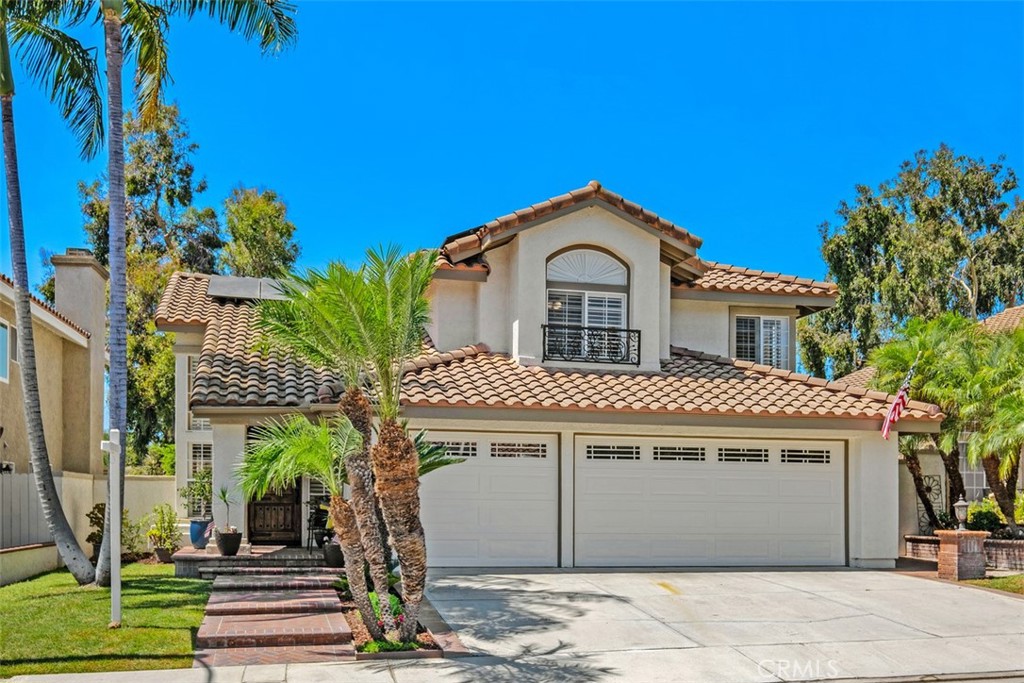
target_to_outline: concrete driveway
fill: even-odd
[[[489,657],[466,660],[448,672],[458,680],[531,681],[726,681],[730,682],[894,677],[1024,671],[1024,599],[892,572],[844,570],[670,571],[544,571],[532,572],[432,571],[428,597],[470,650]]]

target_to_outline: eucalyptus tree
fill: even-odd
[[[20,357],[20,372],[30,456],[43,514],[61,557],[77,581],[82,584],[93,582],[94,569],[77,542],[61,505],[49,460],[41,411],[26,257],[25,234],[14,118],[15,85],[12,64],[12,53],[20,58],[28,75],[43,87],[75,134],[83,158],[92,158],[103,144],[103,122],[98,67],[94,55],[79,42],[59,28],[75,10],[74,3],[5,0],[0,6],[0,102],[15,305]]]
[[[296,40],[295,5],[284,0],[100,0],[108,78],[109,146],[108,173],[110,212],[110,289],[109,338],[110,360],[108,407],[110,426],[127,432],[127,333],[124,154],[123,135],[122,64],[124,57],[134,58],[136,95],[140,116],[145,120],[155,118],[162,102],[164,89],[170,80],[167,38],[171,16],[190,19],[198,15],[205,15],[221,23],[247,40],[257,40],[263,53],[276,51]],[[104,533],[97,569],[97,583],[108,584],[110,559],[109,535]],[[123,488],[123,470],[119,479]],[[110,528],[108,515],[106,529]]]

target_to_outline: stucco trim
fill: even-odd
[[[705,300],[755,305],[761,304],[772,305],[781,305],[807,308],[811,312],[832,307],[835,303],[835,297],[815,295],[804,296],[788,294],[778,294],[767,292],[757,293],[708,291],[671,287],[671,298],[676,299]]]
[[[57,335],[83,348],[88,348],[88,337],[33,300],[31,304],[31,310],[34,318]],[[14,307],[14,289],[0,279],[0,297],[9,301],[10,305]]]
[[[436,269],[433,275],[433,279],[478,282],[483,282],[487,281],[489,273],[484,270],[454,269]]]

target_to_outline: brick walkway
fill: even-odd
[[[277,572],[260,575],[242,574],[220,575],[214,581],[205,616],[196,637],[195,667],[342,661],[354,659],[351,630],[341,611],[341,603],[332,585],[339,576],[319,571],[302,575],[289,572]]]

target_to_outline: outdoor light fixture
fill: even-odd
[[[969,504],[964,499],[962,494],[958,501],[953,505],[957,520],[959,521],[959,525],[958,530],[966,530],[965,523],[967,519]]]

